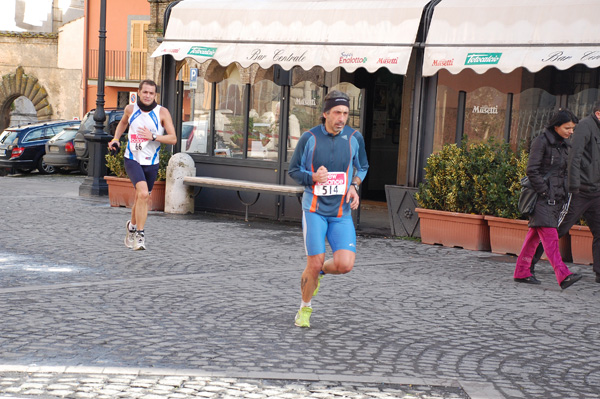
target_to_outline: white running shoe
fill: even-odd
[[[131,224],[129,219],[126,224],[126,227],[127,233],[124,240],[125,245],[129,248],[134,248],[135,231],[136,230],[130,231],[130,226]]]
[[[146,249],[145,242],[145,237],[143,232],[141,233],[136,231],[135,236],[133,249],[136,250],[144,250]]]

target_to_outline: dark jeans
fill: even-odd
[[[572,226],[578,222],[583,216],[593,236],[592,252],[593,258],[593,271],[600,276],[600,192],[580,192],[573,195],[567,214],[558,229],[558,235],[561,237],[567,234]],[[534,267],[543,254],[544,250],[541,242],[537,248],[531,264],[531,272],[534,273]]]

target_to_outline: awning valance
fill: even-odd
[[[284,0],[185,0],[173,7],[163,41],[152,56],[171,54],[177,61],[189,57],[201,62],[213,59],[225,66],[237,61],[244,67],[256,64],[265,69],[276,64],[287,70],[297,65],[307,70],[318,65],[329,71],[341,66],[350,72],[362,67],[372,72],[384,66],[395,74],[405,74],[423,9],[429,0],[324,0],[318,1]]]
[[[592,68],[600,67],[600,24],[597,19],[600,14],[600,0],[508,0],[496,1],[474,0],[443,0],[435,7],[426,43],[423,71],[425,76],[431,76],[443,68],[454,74],[469,68],[480,74],[492,68],[497,68],[506,74],[520,66],[534,73],[547,66],[552,66],[563,70],[580,63]]]

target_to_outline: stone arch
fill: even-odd
[[[24,70],[20,65],[14,73],[3,75],[0,81],[0,105],[1,109],[0,118],[0,131],[7,127],[8,122],[4,116],[9,112],[9,108],[12,102],[18,97],[23,96],[29,99],[35,108],[38,120],[49,120],[53,113],[52,107],[49,102],[47,90],[39,83],[36,77],[25,74]]]

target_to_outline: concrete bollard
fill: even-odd
[[[196,176],[196,171],[195,164],[191,156],[186,153],[177,153],[172,156],[168,163],[166,176],[165,197],[165,213],[181,214],[194,213],[194,187],[183,185],[183,178],[186,176]]]

